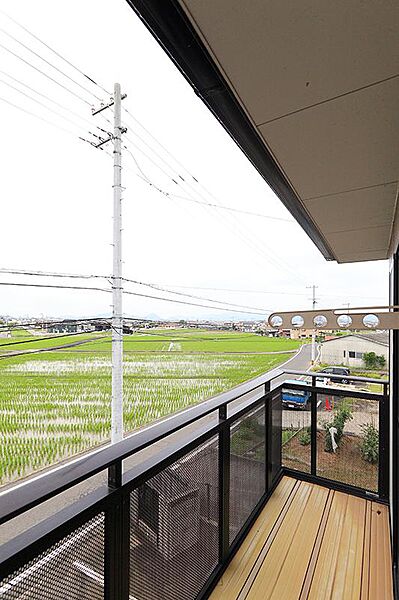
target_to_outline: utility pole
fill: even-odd
[[[123,327],[122,304],[122,213],[121,158],[121,91],[120,84],[116,83],[114,87],[114,134],[113,139],[114,173],[113,196],[113,274],[112,278],[113,288],[112,340],[112,405],[111,444],[120,441],[123,437]]]
[[[312,329],[312,339],[311,358],[311,362],[312,366],[315,363],[316,359],[316,329]],[[312,289],[312,306],[313,310],[315,310],[317,302],[316,295],[316,290],[318,286],[317,287],[314,283],[312,286],[307,286],[307,289]]]
[[[119,83],[115,83],[113,98],[110,103],[92,111],[93,116],[108,108],[113,107],[114,113],[114,133],[107,132],[108,138],[98,137],[100,141],[92,145],[99,148],[111,141],[113,142],[113,257],[112,290],[113,303],[112,310],[112,385],[111,428],[111,443],[115,443],[123,439],[123,324],[122,301],[122,191],[122,166],[121,162],[122,146],[121,136],[126,131],[121,122],[121,102],[126,96],[121,94],[121,88]]]

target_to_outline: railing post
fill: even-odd
[[[264,407],[265,413],[265,494],[269,491],[271,484],[271,474],[270,455],[271,433],[271,419],[270,402],[270,398],[269,393],[271,389],[271,381],[265,383],[265,389],[264,387],[265,397],[265,403]]]
[[[229,530],[230,482],[230,428],[228,423],[222,423],[219,434],[219,562],[222,564],[226,562],[229,552]],[[221,422],[226,421],[227,417],[227,405],[219,407],[219,418]]]
[[[114,503],[106,510],[105,521],[105,558],[104,581],[104,596],[105,600],[129,600],[130,550],[130,495],[122,492],[122,460],[111,466],[108,471],[108,483],[109,487],[116,490],[120,488],[120,494],[116,495]]]
[[[313,390],[311,393],[311,475],[316,476],[317,472],[317,393]],[[311,380],[311,384],[313,388],[316,386],[316,377],[312,376]]]
[[[379,471],[378,476],[379,480],[378,487],[378,493],[381,498],[385,499],[389,499],[389,484],[390,462],[390,458],[389,439],[390,435],[389,416],[389,403],[388,384],[383,382],[383,396],[379,403]]]

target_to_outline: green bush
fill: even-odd
[[[363,438],[361,444],[361,450],[362,456],[365,461],[372,463],[377,463],[379,456],[379,435],[378,431],[372,422],[362,425],[361,427],[363,431]]]
[[[325,435],[325,451],[329,452],[333,452],[332,441],[330,431],[329,431],[331,427],[335,427],[337,431],[335,435],[335,440],[338,446],[342,438],[346,422],[353,418],[350,403],[344,400],[340,405],[334,412],[334,416],[332,420],[324,423]]]
[[[363,362],[366,368],[369,369],[384,369],[386,366],[386,360],[384,356],[382,355],[378,355],[377,356],[375,352],[367,352],[369,353],[364,353],[363,358]]]
[[[306,427],[298,434],[298,438],[301,445],[306,446],[310,444],[311,442],[311,436],[310,427]]]

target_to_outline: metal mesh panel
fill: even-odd
[[[282,394],[282,462],[284,467],[310,473],[311,469],[311,409],[310,394],[305,391],[291,390],[288,387],[283,389]]]
[[[102,600],[104,596],[104,514],[101,513],[65,537],[5,579],[0,584],[0,596],[2,600]]]
[[[379,449],[378,445],[379,425],[379,402],[374,400],[335,396],[331,395],[319,394],[318,399],[317,426],[317,475],[375,492],[378,490],[378,475]]]
[[[265,492],[266,467],[265,462],[265,408],[262,406],[239,420],[231,426],[230,455],[230,529],[229,536],[231,543]]]
[[[145,483],[131,494],[130,596],[143,600],[194,600],[218,563],[218,440],[214,438],[209,442],[202,445]]]

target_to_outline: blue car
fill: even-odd
[[[284,387],[282,391],[282,398],[283,408],[287,408],[298,409],[306,410],[311,397],[311,393],[304,390],[297,390],[286,388]],[[287,380],[284,385],[294,384],[309,385],[309,383],[305,381],[291,380]]]

